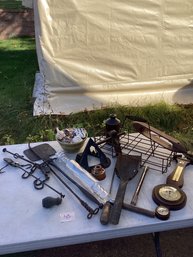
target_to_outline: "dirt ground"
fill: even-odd
[[[33,11],[29,9],[25,9],[21,11],[13,10],[6,10],[0,9],[0,39],[6,39],[14,37],[27,36],[33,36],[35,35],[34,24],[34,20]]]

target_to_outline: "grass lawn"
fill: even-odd
[[[32,94],[34,83],[35,74],[38,68],[35,46],[35,40],[32,38],[15,38],[7,40],[0,41],[0,125],[0,145],[7,144],[21,143],[29,141],[45,141],[54,139],[54,130],[56,126],[63,127],[73,126],[72,125],[85,127],[91,136],[97,131],[96,128],[102,126],[104,120],[112,113],[116,113],[119,119],[123,121],[126,114],[142,116],[147,119],[151,125],[168,133],[185,143],[189,149],[193,149],[193,110],[192,106],[179,106],[175,105],[171,106],[163,103],[141,107],[132,107],[116,106],[106,109],[98,110],[65,116],[49,116],[33,117],[33,103]]]
[[[22,1],[20,0],[0,0],[0,9],[22,9]]]

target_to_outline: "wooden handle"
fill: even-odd
[[[142,122],[134,121],[133,124],[133,126],[137,131],[145,136],[156,143],[167,149],[171,151],[185,153],[187,153],[187,149],[181,144],[181,142],[169,135],[153,127],[146,123]]]
[[[186,159],[180,159],[179,158],[178,163],[176,167],[172,173],[167,177],[166,183],[172,185],[176,186],[181,188],[183,186],[184,182],[184,171],[187,165],[190,161]]]
[[[104,225],[107,225],[109,222],[110,212],[111,208],[111,204],[110,202],[106,202],[103,207],[102,212],[100,218],[100,223]]]
[[[140,214],[150,217],[154,218],[155,216],[155,211],[153,211],[146,209],[131,205],[132,204],[123,203],[123,208],[129,211],[130,211]]]
[[[127,185],[128,181],[125,181],[121,180],[119,186],[116,196],[114,204],[111,210],[110,219],[110,223],[115,225],[119,223],[119,219],[121,214],[122,206]]]

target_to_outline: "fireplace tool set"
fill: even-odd
[[[63,151],[57,153],[49,144],[45,143],[32,147],[28,143],[28,148],[24,152],[25,157],[17,153],[12,153],[6,147],[2,151],[12,156],[12,158],[4,157],[5,166],[0,169],[0,174],[9,165],[21,170],[23,179],[32,178],[34,187],[39,190],[46,186],[53,192],[57,194],[57,197],[45,197],[42,201],[42,207],[47,208],[61,204],[66,195],[50,185],[49,180],[50,176],[55,176],[58,180],[73,196],[87,212],[87,218],[90,219],[100,211],[100,223],[104,225],[111,224],[115,225],[119,223],[122,209],[130,211],[153,218],[156,217],[162,220],[168,219],[170,215],[170,210],[179,210],[185,206],[187,199],[185,192],[182,189],[184,182],[183,176],[186,166],[192,163],[193,159],[193,154],[186,149],[178,140],[151,126],[144,118],[128,115],[124,118],[123,125],[114,113],[105,122],[105,128],[92,138],[88,139],[83,151],[77,154],[75,160],[69,160]],[[168,176],[165,184],[156,185],[152,190],[152,199],[158,205],[154,211],[136,206],[142,185],[147,173],[153,170],[160,172],[160,174],[167,173],[173,159],[177,162],[176,167]],[[130,203],[125,202],[125,196],[126,190],[132,180],[138,173],[139,179]],[[106,174],[106,168],[112,168],[113,172],[109,190],[103,188],[100,181],[107,179]],[[112,189],[115,178],[119,181],[116,194],[114,198],[112,196]],[[128,124],[133,126],[134,133],[130,133],[125,129]],[[97,164],[89,164],[92,157],[97,159]],[[117,158],[113,168],[111,162],[112,158]],[[35,174],[37,170],[41,172],[41,178]],[[86,197],[80,197],[79,190]],[[91,207],[94,203],[95,208]],[[17,158],[20,162],[15,161]],[[84,200],[89,198],[89,201]]]

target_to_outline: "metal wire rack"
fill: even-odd
[[[119,137],[119,142],[121,150],[123,154],[134,155],[140,155],[142,160],[141,162],[141,166],[148,165],[151,169],[164,173],[168,172],[168,168],[171,164],[172,159],[173,160],[176,153],[175,153],[164,148],[160,145],[156,143],[152,140],[146,137],[139,133],[133,133],[129,134],[125,132],[120,136]],[[94,136],[94,141],[99,145],[102,151],[106,154],[111,155],[111,157],[116,157],[117,155],[113,141],[108,142],[108,141],[103,143],[104,140],[105,142],[105,136],[96,136],[95,138]]]

